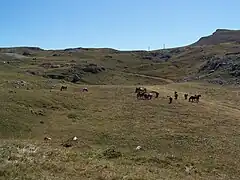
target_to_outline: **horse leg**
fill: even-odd
[[[141,97],[138,93],[137,95],[137,99],[140,99]]]

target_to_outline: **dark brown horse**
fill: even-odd
[[[141,91],[137,93],[137,99],[147,99],[148,100],[152,99],[153,95],[152,93],[142,92]]]
[[[144,93],[144,98],[150,100],[152,99],[153,95],[152,93]]]
[[[196,98],[196,102],[198,103],[201,96],[202,95],[197,95]]]
[[[88,87],[87,89],[86,87],[82,89],[82,92],[88,92]]]
[[[192,102],[196,101],[198,103],[201,96],[202,95],[193,95],[195,96],[190,96],[189,98],[189,102]]]
[[[173,99],[171,96],[166,96],[169,97],[169,104],[171,104]]]
[[[187,101],[188,95],[189,94],[184,94],[185,101],[186,99]]]
[[[60,90],[62,91],[63,90],[67,90],[67,86],[61,86]]]
[[[196,98],[196,95],[192,96],[189,97],[189,102],[193,102]]]
[[[137,99],[143,99],[144,95],[145,92],[139,91],[137,94]]]
[[[138,87],[135,89],[135,93],[143,92],[147,92],[147,89],[143,87]]]
[[[178,95],[176,91],[175,90],[174,97],[176,101],[178,97]]]
[[[151,91],[148,93],[154,93],[156,95],[155,98],[158,98],[159,94],[157,91]]]

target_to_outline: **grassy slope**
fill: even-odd
[[[235,179],[239,176],[239,161],[240,145],[239,132],[240,99],[237,95],[237,90],[231,87],[221,87],[208,84],[190,83],[146,86],[147,88],[160,91],[160,98],[149,101],[137,101],[133,92],[136,86],[88,85],[89,93],[82,93],[78,90],[83,86],[77,85],[69,85],[68,91],[59,91],[61,82],[51,82],[46,79],[33,76],[1,72],[1,94],[0,113],[1,119],[0,130],[2,138],[0,152],[1,169],[0,174],[3,179],[23,178],[28,179],[136,179]],[[104,150],[112,145],[123,154],[121,158],[108,159],[102,155]],[[204,96],[199,104],[190,103],[182,99],[185,92],[192,94],[200,93]],[[76,135],[79,139],[78,143],[71,148],[63,148],[60,143]],[[170,105],[166,96],[173,94],[174,90],[178,91],[180,95],[179,100]],[[11,82],[17,79],[23,79],[28,84],[20,88],[13,88]],[[193,163],[197,170],[190,175],[185,174],[184,168],[188,163]],[[48,143],[42,141],[45,136],[52,137],[52,141]],[[138,152],[134,150],[139,145],[143,146],[143,150]],[[54,83],[57,87],[50,92],[49,87]],[[16,93],[8,92],[13,89]],[[40,124],[41,120],[45,124]]]
[[[0,60],[10,61],[9,69],[19,67],[18,71],[23,72],[29,70],[41,73],[60,74],[68,72],[69,67],[65,66],[60,68],[47,69],[40,66],[43,63],[50,63],[57,65],[65,65],[72,62],[74,59],[74,63],[79,65],[93,63],[106,68],[106,71],[97,74],[85,73],[82,78],[81,84],[111,84],[120,85],[118,84],[126,85],[149,84],[156,85],[157,83],[164,84],[169,83],[169,81],[180,81],[187,77],[196,77],[200,76],[204,77],[209,72],[198,72],[200,67],[213,57],[216,56],[222,57],[228,53],[237,53],[240,49],[240,45],[235,43],[223,43],[223,44],[204,46],[193,46],[171,49],[153,51],[149,52],[145,51],[126,51],[126,52],[109,49],[87,49],[59,50],[52,50],[46,51],[37,49],[19,48],[9,50],[9,49],[0,50]],[[227,70],[219,70],[205,78],[209,79],[221,76],[222,78],[226,79],[231,78]],[[25,58],[20,55],[27,51],[30,52],[31,56]],[[166,62],[160,57],[168,55],[172,57]],[[160,82],[155,77],[159,77],[165,79]],[[12,52],[12,56],[4,54],[2,54],[8,52]],[[149,77],[143,76],[138,76],[141,75],[146,75]],[[36,57],[36,61],[32,59]],[[152,78],[148,76],[154,76]]]
[[[44,62],[51,62],[55,64],[63,64],[71,62],[71,60],[75,60],[76,64],[93,63],[106,67],[106,71],[98,74],[94,74],[88,73],[83,76],[83,82],[89,84],[114,84],[116,85],[121,84],[125,85],[142,84],[156,84],[155,78],[149,79],[137,76],[134,77],[131,73],[151,76],[158,77],[175,81],[182,80],[186,77],[190,76],[194,77],[204,75],[205,72],[198,73],[200,66],[204,64],[214,56],[223,56],[229,53],[234,53],[239,52],[240,48],[239,44],[229,43],[226,43],[213,46],[201,46],[171,49],[148,52],[125,52],[105,50],[103,49],[98,51],[94,49],[84,50],[76,50],[72,52],[60,51],[38,51],[33,53],[33,57],[37,57],[37,60],[33,61],[30,57],[27,65],[26,61],[21,63],[25,68],[22,70],[33,69],[37,71],[43,71],[47,72],[54,71],[59,73],[63,72],[63,69],[68,69],[65,67],[58,69],[45,69],[38,66]],[[227,71],[222,72],[217,70],[212,76],[213,77],[220,75],[224,78],[229,76]],[[163,54],[171,55],[171,58],[166,62],[162,59],[157,57]],[[60,55],[60,56],[53,57],[54,52]],[[150,57],[153,60],[143,59],[146,57]],[[155,53],[159,54],[155,57],[153,54]],[[166,84],[164,80],[161,84]]]
[[[12,56],[0,54],[1,61],[10,61],[10,64],[0,64],[1,101],[0,106],[0,129],[1,141],[0,156],[1,166],[0,175],[2,179],[24,178],[29,179],[146,179],[236,179],[240,176],[239,171],[239,155],[240,151],[239,126],[240,99],[234,87],[222,87],[199,82],[179,83],[174,85],[173,81],[195,73],[206,60],[205,58],[215,54],[222,55],[226,53],[238,51],[240,45],[228,44],[214,46],[180,48],[180,52],[172,53],[172,58],[167,62],[159,62],[143,59],[144,56],[149,56],[152,52],[118,52],[108,49],[95,49],[83,50],[71,53],[64,51],[44,51],[31,49],[32,57],[17,56],[28,49],[17,49]],[[59,80],[52,80],[26,74],[25,70],[44,71],[51,71],[38,66],[44,62],[52,62],[56,64],[64,64],[74,59],[77,64],[87,63],[94,63],[105,66],[108,71],[97,74],[86,74],[83,78],[89,89],[89,93],[82,93],[78,90],[85,85],[72,84]],[[160,91],[160,97],[151,101],[137,101],[133,90],[137,84],[145,84],[150,89]],[[108,159],[102,155],[104,150],[112,145],[123,154],[121,158]],[[182,97],[185,92],[192,94],[200,93],[204,96],[199,104],[186,102]],[[79,140],[77,144],[67,149],[60,144],[73,136],[77,136]],[[176,89],[180,94],[180,99],[171,105],[168,104],[167,95],[172,95]],[[188,176],[183,169],[190,163],[194,163],[197,171]],[[27,84],[19,88],[14,88],[17,80],[24,80]],[[68,91],[59,91],[61,84],[68,84]],[[48,143],[42,141],[45,136],[52,137],[52,141]],[[143,150],[138,152],[134,150],[139,145],[143,146]],[[51,56],[55,53],[61,56]],[[50,91],[51,86],[55,88]]]

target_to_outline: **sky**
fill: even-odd
[[[239,9],[240,5],[240,0],[177,0],[1,0],[0,7],[0,47],[29,46],[40,47],[44,49],[60,49],[80,47],[93,48],[112,48],[122,50],[147,50],[149,46],[152,49],[162,49],[164,43],[166,48],[178,47],[188,45],[197,41],[200,37],[210,35],[217,29],[240,29],[239,21],[240,17]]]

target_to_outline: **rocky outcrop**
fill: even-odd
[[[65,66],[67,67],[65,69],[61,69],[55,68],[50,71],[45,73],[43,76],[47,78],[56,79],[62,79],[75,83],[82,81],[82,78],[85,74],[90,73],[95,74],[100,73],[106,71],[106,68],[102,66],[100,66],[96,64],[91,63],[89,64],[81,64],[69,66]],[[52,64],[50,63],[45,63],[44,65],[48,67],[52,67]]]
[[[224,84],[239,84],[240,80],[240,56],[232,55],[225,55],[227,56],[219,57],[212,57],[208,60],[200,67],[198,72],[195,76],[195,77],[199,77],[199,80],[204,80],[204,79],[211,83],[223,85]]]
[[[84,72],[89,72],[95,74],[100,72],[105,71],[105,68],[102,66],[99,67],[98,65],[94,64],[89,64],[85,65],[85,66],[81,68]]]
[[[224,71],[228,71],[229,73],[240,70],[240,56],[227,55],[227,56],[220,57],[214,56],[216,57],[212,57],[208,60],[200,67],[199,72],[214,72],[221,69]]]
[[[134,53],[138,56],[136,57],[147,60],[150,60],[154,62],[164,62],[169,60],[172,56],[172,54],[168,52],[160,51],[154,51],[150,52],[146,51],[138,51],[140,52],[136,52]]]
[[[26,51],[24,51],[22,55],[25,56],[31,56],[31,53]]]

